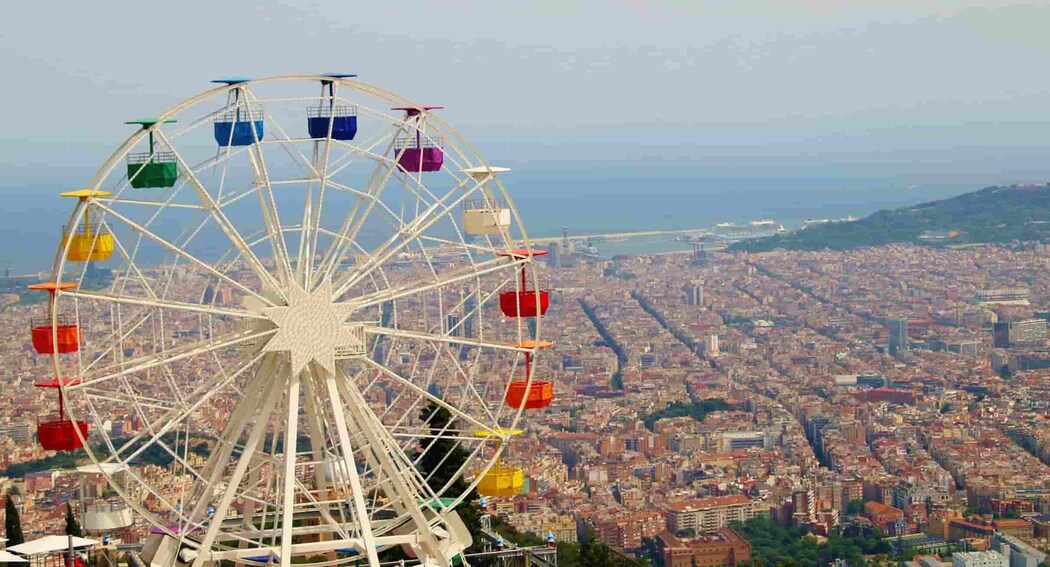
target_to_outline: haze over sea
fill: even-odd
[[[116,145],[132,132],[123,121],[156,114],[203,90],[214,77],[334,71],[360,73],[360,79],[422,103],[447,105],[440,115],[494,165],[513,168],[504,178],[533,236],[555,235],[566,225],[573,234],[707,226],[720,222],[773,218],[792,228],[807,218],[859,217],[881,208],[911,204],[999,184],[1047,181],[1050,75],[1039,72],[1050,54],[1050,35],[1043,33],[1050,6],[1019,2],[1001,10],[989,0],[842,2],[804,0],[503,3],[444,0],[386,3],[273,1],[252,4],[187,0],[163,14],[165,30],[191,30],[195,41],[128,42],[128,31],[142,29],[142,10],[94,3],[63,2],[61,18],[54,18],[54,2],[16,2],[7,7],[10,24],[0,36],[0,64],[10,85],[0,106],[0,239],[0,266],[20,271],[46,269],[70,205],[55,193],[83,185]],[[223,47],[232,30],[255,38],[249,56],[234,56]]]
[[[572,234],[584,234],[709,227],[720,222],[741,222],[771,218],[793,229],[809,218],[839,218],[851,215],[858,217],[882,208],[908,205],[980,188],[980,184],[960,179],[911,186],[900,176],[857,176],[831,168],[824,172],[807,174],[711,173],[701,168],[591,167],[577,168],[547,164],[541,169],[530,169],[528,164],[517,164],[513,171],[502,177],[526,223],[530,236],[554,236],[567,226]],[[0,189],[5,200],[5,221],[0,227],[0,241],[7,243],[0,252],[0,269],[10,268],[15,274],[47,270],[71,204],[57,196],[57,192],[84,184],[84,179],[37,179]],[[686,245],[670,242],[670,237],[649,237],[630,241],[600,243],[601,253],[647,253],[686,249]]]

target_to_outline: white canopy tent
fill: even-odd
[[[28,563],[28,560],[20,556],[14,554],[5,550],[0,549],[0,563]]]
[[[23,556],[28,557],[39,555],[49,554],[68,550],[69,544],[69,536],[63,535],[48,535],[32,541],[28,541],[24,543],[7,548],[7,551],[16,553]],[[72,536],[74,549],[80,549],[93,547],[99,544],[99,541],[87,538]]]

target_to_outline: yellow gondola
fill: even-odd
[[[512,497],[520,493],[524,486],[524,471],[517,467],[504,466],[500,458],[496,462],[480,480],[477,486],[478,493],[486,497],[499,497],[503,498]],[[491,430],[474,431],[474,436],[489,439],[493,438],[498,439],[501,445],[504,439],[524,433],[519,429],[498,427]]]
[[[90,209],[85,209],[82,223],[75,226],[67,226],[63,228],[61,247],[66,248],[68,242],[66,256],[67,260],[75,262],[94,261],[104,261],[110,258],[114,249],[114,241],[113,236],[107,228],[96,222],[92,222],[90,216]],[[109,192],[89,189],[80,190],[62,193],[62,197],[74,197],[78,199],[78,207],[85,206],[88,199],[109,195]]]

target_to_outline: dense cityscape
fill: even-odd
[[[1013,0],[631,0],[500,2],[453,0],[385,2],[179,0],[168,4],[8,1],[0,41],[4,114],[0,145],[0,567],[1050,567],[1050,97],[1050,33],[1050,3]]]
[[[613,551],[666,567],[749,563],[771,553],[757,547],[747,528],[762,520],[825,541],[845,533],[869,535],[887,544],[868,557],[979,566],[990,557],[1014,557],[1008,565],[1040,565],[1050,538],[1050,372],[1047,326],[1050,310],[1046,244],[952,248],[893,245],[842,252],[732,252],[602,257],[574,254],[568,241],[554,244],[541,270],[554,299],[541,331],[555,346],[538,361],[536,374],[554,382],[554,398],[548,409],[526,413],[524,431],[503,458],[526,472],[526,486],[519,496],[487,499],[485,510],[519,532],[569,543],[592,535]],[[62,533],[67,500],[119,505],[102,475],[73,471],[74,458],[61,462],[34,442],[36,417],[53,411],[53,391],[33,387],[49,360],[33,354],[23,333],[9,333],[3,347],[6,386],[0,394],[0,467],[16,473],[3,480],[3,492],[18,495],[22,527],[27,535]],[[21,329],[40,307],[9,293],[0,316],[7,328]],[[139,475],[174,493],[183,481],[171,465],[142,463]],[[114,536],[132,543],[144,537],[151,527],[138,518]],[[134,431],[139,425],[131,415],[114,421],[108,434]]]

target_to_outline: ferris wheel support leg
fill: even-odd
[[[327,469],[320,464],[325,462],[325,450],[327,446],[324,424],[325,420],[323,398],[322,394],[323,386],[316,370],[310,369],[304,382],[306,411],[306,421],[309,428],[309,435],[311,442],[312,458],[315,463],[314,477],[317,489],[318,499],[317,507],[322,516],[322,520],[326,520],[334,524],[338,521],[332,517],[333,507],[330,502],[339,494],[337,481],[328,478]],[[327,531],[318,534],[319,541],[330,541],[333,535]],[[334,560],[338,557],[334,551],[328,551],[325,556],[330,560]],[[340,514],[341,523],[347,523],[347,519]]]
[[[309,437],[311,441],[311,452],[313,461],[317,463],[323,462],[326,444],[325,436],[323,407],[321,401],[319,379],[316,372],[312,368],[307,370],[307,374],[303,383],[304,393],[306,422],[309,429]],[[324,466],[315,466],[315,482],[322,501],[330,500],[333,491],[324,472]]]
[[[269,375],[272,371],[272,355],[263,360],[260,370],[247,386],[242,402],[236,406],[219,440],[218,446],[212,453],[202,472],[201,477],[207,479],[207,484],[200,487],[191,498],[196,503],[189,518],[189,524],[193,525],[204,516],[210,495],[205,492],[220,482],[220,478],[236,447],[236,441],[241,437],[253,412],[262,405],[275,386],[264,381],[261,377]]]
[[[292,536],[295,504],[297,444],[300,388],[301,390],[301,372],[294,372],[289,377],[287,393],[287,411],[284,448],[284,456],[283,491],[280,564],[284,567],[291,566],[291,558]]]
[[[336,375],[328,373],[325,378],[326,387],[331,401],[333,416],[341,452],[351,488],[354,513],[369,562],[372,567],[378,567],[380,563],[371,526],[368,510],[364,497],[364,493],[353,455],[354,449],[351,443],[346,418],[343,412],[343,406],[339,393]]]
[[[237,488],[240,484],[252,460],[252,456],[262,441],[271,415],[281,396],[272,395],[279,381],[277,377],[281,375],[275,372],[266,373],[260,372],[259,376],[264,377],[260,382],[265,385],[268,381],[271,387],[259,388],[271,395],[264,395],[261,400],[260,412],[247,442],[234,470],[227,483],[227,487],[215,509],[215,513],[200,544],[200,552],[194,560],[191,567],[200,567],[207,558],[225,517],[233,500],[238,493]],[[275,356],[270,356],[268,368],[273,369]],[[198,508],[207,501],[203,497],[198,503]]]
[[[248,529],[258,529],[254,521],[257,504],[253,499],[246,499],[244,503],[242,515],[242,524]],[[252,490],[257,490],[260,483],[260,475],[261,467],[258,466],[251,469],[248,473],[247,489]],[[245,540],[239,543],[241,547],[246,547],[247,543]]]
[[[389,479],[393,492],[388,497],[399,500],[414,524],[419,540],[418,544],[429,558],[441,565],[446,565],[450,561],[443,554],[417,501],[418,495],[409,490],[401,471],[391,459],[373,424],[369,422],[367,405],[350,384],[348,378],[342,374],[336,383],[340,396],[332,400],[345,400],[350,413],[350,418],[366,439],[371,453],[377,460],[383,474]],[[396,442],[392,447],[397,447]]]

